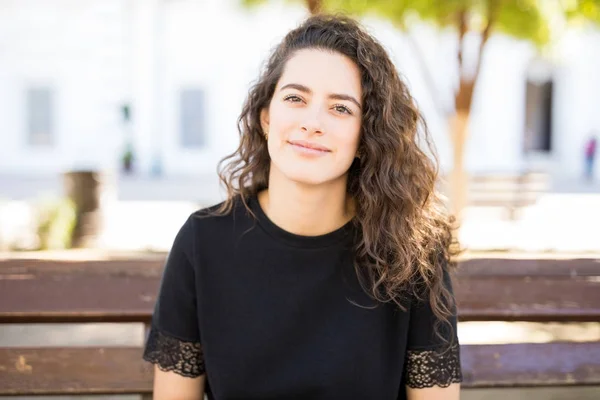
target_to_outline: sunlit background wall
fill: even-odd
[[[107,183],[106,198],[120,202],[121,212],[131,216],[125,201],[175,201],[206,205],[222,199],[216,174],[216,163],[238,145],[237,119],[246,94],[270,51],[286,33],[308,15],[303,2],[271,1],[252,7],[238,0],[0,0],[0,198],[4,200],[4,221],[31,214],[22,202],[63,193],[62,173],[80,170],[101,171]],[[481,72],[475,90],[464,159],[467,171],[474,176],[514,176],[530,170],[544,174],[543,192],[535,200],[554,193],[595,193],[598,185],[583,182],[583,150],[591,134],[600,131],[600,31],[592,24],[566,24],[552,6],[566,2],[541,2],[549,16],[551,42],[542,46],[495,31],[483,52]],[[459,78],[455,60],[458,42],[454,31],[414,20],[408,33],[384,18],[366,14],[361,20],[389,51],[401,74],[405,77],[426,118],[439,154],[443,176],[452,171],[453,157],[447,114],[452,109]],[[473,69],[481,35],[469,32],[465,39],[464,57],[466,74]],[[482,211],[473,209],[465,214],[465,240],[469,241],[470,220],[481,219],[479,211],[502,216],[506,211],[488,208]],[[503,231],[508,225],[498,222],[497,247],[512,233]],[[540,211],[538,206],[534,219],[536,224],[555,209]],[[554,205],[574,198],[554,198],[546,201]],[[510,186],[505,197],[510,201],[514,189]],[[132,211],[144,208],[129,202]],[[113,231],[128,229],[113,224]],[[526,7],[529,2],[523,0],[518,7]]]

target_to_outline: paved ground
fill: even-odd
[[[507,208],[474,206],[467,208],[460,236],[464,246],[474,251],[489,250],[572,252],[600,252],[600,241],[596,232],[600,226],[600,183],[591,184],[576,180],[552,181],[534,205],[519,210],[515,220],[509,220]],[[198,208],[216,203],[223,198],[215,176],[199,176],[162,179],[123,177],[116,179],[107,178],[107,189],[103,198],[105,231],[100,244],[103,248],[122,249],[149,249],[164,250],[168,249],[177,230],[189,213]],[[33,209],[35,201],[49,196],[59,196],[62,192],[62,180],[57,176],[37,177],[0,175],[0,247],[16,240],[27,244],[32,242],[31,227],[34,223]]]

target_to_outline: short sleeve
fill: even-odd
[[[455,304],[451,304],[452,315],[448,323],[438,323],[438,318],[434,315],[427,292],[418,299],[414,299],[411,305],[407,350],[405,365],[405,381],[407,386],[411,388],[424,388],[436,386],[445,387],[462,381],[462,375],[460,361],[460,348],[457,335],[457,316]],[[453,294],[451,278],[448,270],[444,269],[443,283],[449,291]]]
[[[193,258],[194,233],[192,216],[187,220],[178,233],[168,255],[161,280],[159,292],[153,315],[149,334],[146,341],[143,358],[147,361],[157,365],[161,370],[174,372],[180,375],[188,377],[196,377],[201,375],[205,372],[199,330],[197,312],[195,276]]]

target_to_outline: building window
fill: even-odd
[[[526,95],[525,128],[525,151],[551,152],[552,148],[552,112],[553,82],[550,80],[545,82],[527,82]]]
[[[527,75],[525,95],[525,118],[523,151],[527,152],[544,153],[551,153],[553,140],[553,95],[554,91],[553,84],[553,65],[545,60],[541,59],[533,59],[526,71]]]
[[[45,147],[54,145],[54,90],[44,87],[28,88],[26,95],[27,109],[27,133],[29,146],[37,147]]]
[[[187,88],[180,91],[180,142],[183,148],[199,148],[204,147],[206,143],[205,126],[205,96],[203,90],[194,88]]]

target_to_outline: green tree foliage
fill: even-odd
[[[572,20],[581,21],[590,21],[596,24],[600,24],[600,0],[561,0],[561,3],[568,18]]]

